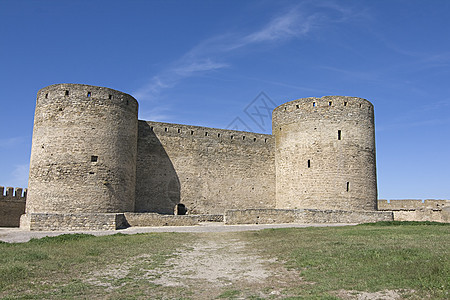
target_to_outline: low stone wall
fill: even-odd
[[[20,219],[20,228],[25,230],[40,231],[67,231],[90,230],[114,230],[128,227],[124,214],[114,213],[88,213],[66,214],[54,214],[33,213],[22,215]]]
[[[446,207],[441,210],[424,209],[420,210],[398,211],[393,211],[394,215],[394,221],[428,221],[435,222],[450,223],[450,207]]]
[[[228,210],[225,212],[224,221],[226,225],[243,224],[260,224],[283,223],[367,223],[381,221],[393,221],[393,212],[376,212],[354,211],[326,210],[302,209],[245,209],[243,210]]]
[[[223,222],[223,215],[165,215],[154,213],[124,213],[125,217],[127,221],[130,226],[142,227],[159,226],[193,226],[203,222]]]
[[[450,207],[450,200],[443,200],[427,199],[423,201],[420,199],[405,199],[391,200],[380,199],[378,202],[378,210],[381,211],[409,210],[428,209],[441,209],[444,207]]]
[[[393,211],[395,221],[423,221],[446,222],[450,222],[450,200],[443,200],[427,199],[423,201],[418,199],[413,199],[391,200],[388,204],[388,200],[378,200],[378,211]]]

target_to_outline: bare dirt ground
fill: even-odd
[[[251,249],[243,240],[231,233],[224,233],[202,238],[192,245],[190,249],[178,253],[156,268],[150,268],[146,269],[142,262],[147,257],[141,257],[117,266],[109,266],[102,270],[97,270],[86,276],[86,282],[113,290],[120,287],[111,284],[130,275],[130,270],[138,268],[140,271],[134,280],[145,280],[157,285],[185,290],[191,299],[199,299],[231,298],[235,299],[262,298],[279,299],[288,296],[282,291],[293,284],[299,285],[301,278],[297,271],[287,270],[282,263],[275,260],[262,258],[255,249]]]

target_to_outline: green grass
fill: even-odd
[[[341,289],[372,292],[386,290],[406,290],[404,296],[410,299],[448,299],[450,287],[450,224],[422,222],[383,222],[375,224],[366,224],[355,226],[310,228],[271,229],[261,231],[220,234],[224,237],[231,234],[233,239],[246,242],[250,249],[257,249],[257,253],[266,258],[276,258],[289,269],[298,270],[299,278],[278,287],[273,281],[267,291],[232,284],[214,294],[211,298],[228,299],[244,297],[248,299],[259,299],[260,291],[267,295],[272,290],[278,290],[287,299],[338,299],[335,292]],[[69,234],[32,240],[27,243],[0,243],[0,299],[187,299],[196,299],[196,292],[207,286],[189,286],[167,287],[150,282],[147,271],[160,267],[171,268],[166,261],[180,251],[186,251],[196,242],[217,238],[217,233],[188,234],[184,233],[152,233],[148,234],[125,235],[121,234],[99,237],[83,234]],[[91,275],[97,271],[104,272],[112,269],[112,274]],[[96,284],[85,279],[95,277]],[[408,296],[410,290],[416,291]]]
[[[133,299],[134,295],[145,294],[149,291],[165,293],[164,289],[143,281],[135,280],[134,275],[139,273],[141,268],[148,270],[160,265],[174,254],[177,249],[182,249],[186,239],[193,240],[194,238],[188,234],[162,233],[158,234],[116,235],[99,237],[83,234],[67,234],[54,237],[47,237],[40,239],[33,239],[29,242],[16,244],[0,243],[0,299],[63,299],[86,298],[102,298],[107,294],[110,299],[121,298]],[[105,288],[90,284],[84,280],[91,273],[96,270],[102,270],[110,265],[127,265],[127,262],[140,256],[144,257],[133,263],[132,269],[126,270],[129,274],[125,274],[119,278],[106,278],[105,282],[113,285],[121,285],[121,288],[112,292],[105,292]]]
[[[242,293],[238,290],[227,290],[220,294],[217,298],[220,299],[233,299],[240,295]]]
[[[305,281],[315,283],[301,285],[294,287],[293,291],[302,297],[310,299],[325,298],[335,299],[332,293],[341,289],[373,292],[387,289],[391,290],[404,289],[417,291],[414,296],[418,298],[427,297],[434,299],[448,299],[450,287],[450,226],[441,223],[419,222],[383,222],[376,224],[330,228],[274,229],[248,233],[253,245],[260,248],[267,257],[276,257],[280,260],[285,261],[287,266],[298,270]]]

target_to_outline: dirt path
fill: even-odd
[[[281,291],[294,283],[298,284],[300,280],[299,272],[286,270],[282,263],[272,259],[268,260],[261,257],[257,250],[253,249],[236,233],[224,233],[211,236],[203,237],[192,245],[190,249],[177,252],[174,256],[155,268],[142,269],[142,262],[146,257],[141,257],[125,263],[119,266],[110,266],[102,271],[96,271],[89,275],[86,281],[92,284],[112,289],[121,287],[107,282],[120,280],[130,275],[130,270],[140,269],[139,276],[133,280],[146,280],[151,283],[165,287],[171,287],[175,294],[177,289],[185,291],[193,299],[213,299],[219,297],[233,297],[233,299],[246,299],[254,297],[277,299],[286,297]]]

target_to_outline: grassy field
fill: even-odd
[[[264,256],[275,257],[286,262],[286,267],[298,269],[306,282],[311,282],[315,284],[303,284],[293,288],[295,294],[305,298],[336,299],[333,292],[341,289],[372,292],[386,290],[396,290],[403,289],[405,298],[410,294],[413,299],[450,299],[450,224],[441,224],[406,222],[382,222],[377,224],[329,228],[282,229],[248,233],[251,237],[254,245],[263,249]],[[407,293],[413,289],[414,293]]]
[[[65,235],[17,244],[0,243],[0,299],[234,299],[238,298],[255,299],[352,299],[362,292],[373,293],[371,298],[376,299],[376,292],[390,292],[411,299],[448,299],[450,287],[450,224],[443,225],[420,223],[377,223],[379,224],[339,227],[276,229],[235,233],[161,233],[96,237],[88,235]],[[237,261],[259,270],[250,283],[238,277],[248,271],[225,267]],[[196,273],[209,272],[214,269],[215,260],[225,264],[216,269],[214,274],[203,277]],[[220,277],[221,267],[232,276],[227,279]],[[217,280],[207,280],[209,276],[216,276]],[[214,257],[212,261],[204,262],[205,258]]]

